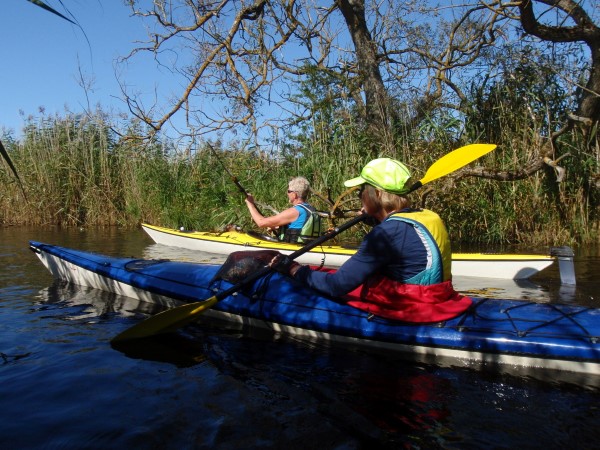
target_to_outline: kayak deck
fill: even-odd
[[[243,232],[229,231],[218,233],[213,232],[185,231],[156,226],[144,223],[142,228],[154,242],[164,245],[178,247],[210,253],[227,255],[235,251],[258,249],[265,249],[276,250],[287,255],[302,247],[300,245],[266,240]],[[527,279],[548,267],[554,263],[555,258],[548,255],[522,254],[466,253],[453,253],[452,258],[452,275],[457,276],[465,276],[506,279]],[[349,248],[338,245],[322,245],[300,256],[297,261],[301,263],[336,268],[340,266],[351,256],[356,252],[356,248]]]

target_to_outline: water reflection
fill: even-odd
[[[152,315],[164,310],[163,306],[152,303],[143,302],[137,299],[121,296],[108,292],[87,287],[79,286],[59,280],[55,280],[50,286],[39,291],[38,297],[40,301],[46,304],[54,304],[67,307],[80,307],[73,310],[69,316],[74,320],[98,317],[112,313],[117,313],[121,316],[126,317]]]
[[[191,339],[181,333],[176,334],[160,335],[156,336],[110,344],[114,349],[124,354],[129,358],[168,363],[180,368],[185,368],[194,366],[207,361],[204,345],[201,340],[195,339]]]
[[[221,264],[226,260],[226,256],[222,255],[187,249],[176,247],[172,247],[160,244],[153,243],[148,245],[144,248],[142,257],[148,259],[165,259],[210,264]]]
[[[521,299],[530,301],[545,302],[550,302],[550,296],[549,289],[542,285],[529,280],[514,280],[492,279],[476,277],[454,277],[453,282],[455,289],[467,296],[478,297],[513,299]]]

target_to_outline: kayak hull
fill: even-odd
[[[472,308],[465,314],[442,323],[428,324],[408,324],[374,317],[334,299],[330,299],[277,273],[272,273],[241,292],[224,299],[202,315],[207,318],[220,319],[244,327],[260,328],[322,342],[336,342],[424,361],[470,367],[476,364],[496,368],[521,368],[550,370],[600,376],[600,309],[513,300],[487,299],[474,299]],[[183,262],[110,257],[31,241],[30,247],[56,278],[149,302],[172,306],[201,301],[232,285],[224,281],[211,281],[220,266]]]
[[[216,254],[227,255],[233,252],[243,250],[260,250],[265,249],[276,250],[288,255],[299,249],[300,245],[265,240],[243,232],[233,231],[219,233],[183,231],[146,224],[142,224],[142,228],[155,243],[174,247],[178,247]],[[475,253],[453,253],[452,258],[452,276],[463,276],[505,279],[526,279],[545,269],[554,263],[555,258],[545,255],[498,254]],[[339,267],[357,251],[353,248],[347,248],[337,245],[322,245],[296,258],[299,263],[334,268]]]

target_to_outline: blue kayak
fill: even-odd
[[[475,365],[496,368],[517,367],[548,371],[564,371],[596,376],[600,374],[600,309],[577,306],[512,300],[477,298],[467,312],[451,320],[429,324],[409,324],[376,317],[301,285],[288,277],[272,272],[241,291],[220,301],[202,315],[210,318],[223,319],[243,326],[257,327],[319,341],[334,342],[410,357],[420,361],[471,367]],[[212,281],[221,266],[186,262],[113,257],[31,241],[29,246],[55,277],[63,280],[170,307],[206,299],[233,286],[224,280]]]

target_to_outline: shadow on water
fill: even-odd
[[[113,348],[130,358],[169,363],[174,365],[179,368],[191,367],[206,361],[205,348],[201,341],[184,336],[180,333],[170,333],[172,334],[161,335],[116,343],[110,343]]]
[[[272,339],[228,333],[211,326],[193,326],[185,332],[206,343],[206,356],[221,373],[243,384],[247,389],[260,395],[264,407],[281,414],[291,420],[297,412],[310,409],[321,422],[328,422],[350,442],[359,442],[362,448],[396,448],[416,445],[422,448],[458,448],[488,446],[508,448],[519,442],[527,447],[546,443],[552,447],[565,439],[563,430],[548,430],[545,436],[535,436],[529,430],[548,427],[548,414],[559,413],[566,404],[572,417],[557,420],[556,426],[566,420],[564,427],[581,428],[577,421],[600,397],[596,391],[588,391],[577,385],[555,380],[542,382],[537,379],[494,372],[419,363],[410,363],[403,360],[383,357],[364,352],[313,344],[284,337]],[[595,435],[597,431],[585,430],[587,437]],[[319,448],[336,448],[324,442]],[[580,398],[573,404],[569,404],[574,398]],[[300,435],[307,430],[298,429]]]

